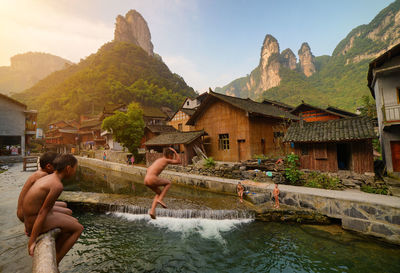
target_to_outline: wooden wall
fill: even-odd
[[[295,144],[295,153],[300,157],[300,167],[306,169],[318,170],[326,172],[338,172],[337,153],[337,148],[336,143],[311,143],[309,144]],[[362,174],[366,172],[374,172],[373,163],[373,152],[371,140],[361,140],[363,141],[346,142],[349,143],[350,153],[350,163],[349,170]],[[308,151],[307,155],[302,154],[303,148],[304,146]]]
[[[301,112],[303,118],[306,122],[325,121],[331,120],[340,119],[340,116],[335,115],[328,113],[324,111],[318,110],[311,110],[307,111]]]
[[[352,170],[357,173],[374,172],[373,148],[372,144],[372,140],[365,140],[361,142],[356,142],[352,143]]]
[[[282,142],[283,136],[287,129],[287,125],[282,121],[284,120],[262,117],[251,117],[249,126],[250,130],[250,155],[259,154],[284,154],[285,146]],[[279,137],[274,137],[274,132],[276,133],[280,132],[282,135]],[[264,139],[264,143],[262,143],[262,139]]]
[[[241,161],[252,157],[249,140],[249,121],[245,111],[234,107],[229,104],[219,100],[210,103],[208,107],[197,120],[195,126],[196,130],[200,130],[204,129],[208,136],[205,140],[206,144],[205,145],[207,156],[212,156],[215,160],[232,162],[239,161],[239,152],[237,139],[238,140],[244,139],[246,141],[240,144],[242,153],[241,156]],[[229,134],[229,138],[230,150],[219,150],[219,134]]]
[[[186,122],[189,120],[190,116],[189,116],[185,113],[181,111],[178,111],[175,115],[167,124],[172,126],[176,129],[179,130],[179,124],[182,124],[182,130],[180,131],[191,131],[195,130],[194,127],[195,126],[187,125],[186,126]]]

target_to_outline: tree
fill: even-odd
[[[377,111],[375,101],[369,96],[366,95],[362,97],[362,106],[360,110],[361,111],[361,115],[367,116],[371,118],[377,118]]]
[[[143,118],[143,111],[137,103],[131,103],[128,108],[126,113],[119,111],[115,111],[115,114],[111,116],[104,119],[101,127],[105,130],[112,132],[114,140],[118,142],[128,149],[133,154],[137,155],[137,149],[140,145],[140,142],[143,136],[145,124]]]

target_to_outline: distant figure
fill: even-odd
[[[51,152],[46,152],[40,157],[39,161],[40,169],[29,176],[22,189],[19,196],[18,203],[17,212],[17,216],[21,222],[24,222],[24,219],[22,205],[26,194],[36,181],[45,176],[54,172],[53,162],[58,155],[57,153]],[[72,215],[72,211],[67,208],[66,202],[56,201],[53,210],[71,215]]]
[[[274,187],[273,193],[275,201],[275,203],[274,208],[278,208],[280,207],[279,202],[279,194],[280,192],[278,188],[278,184],[275,184],[275,189]]]
[[[62,179],[71,177],[75,175],[77,167],[77,160],[72,154],[61,154],[53,161],[55,172],[36,181],[26,194],[23,203],[23,208],[25,228],[30,236],[28,247],[29,255],[33,256],[37,238],[39,235],[55,228],[60,228],[61,232],[56,241],[56,259],[58,265],[66,254],[72,247],[79,237],[83,230],[83,227],[76,218],[53,210],[56,201],[63,189]]]
[[[130,159],[131,165],[133,165],[135,161],[135,158],[133,154]]]
[[[242,182],[238,182],[236,190],[237,190],[237,193],[240,198],[240,202],[242,203],[243,202],[243,198],[244,188],[241,183]]]
[[[146,186],[153,190],[156,194],[153,201],[149,215],[152,219],[156,219],[156,215],[155,210],[158,203],[164,208],[168,208],[162,201],[165,196],[171,185],[170,181],[166,179],[160,178],[158,176],[164,169],[168,164],[180,164],[181,162],[180,156],[178,154],[173,148],[168,148],[164,150],[163,157],[158,159],[149,167],[148,167],[146,175],[144,179],[144,182]],[[162,192],[159,187],[164,186]],[[175,159],[173,158],[175,154]]]
[[[106,152],[104,150],[103,157],[103,161],[106,161]]]

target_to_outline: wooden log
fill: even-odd
[[[39,236],[36,242],[36,246],[34,252],[32,269],[32,273],[55,273],[59,272],[56,260],[56,255],[55,240],[57,236],[61,231],[58,227],[55,229],[51,230],[46,233]]]

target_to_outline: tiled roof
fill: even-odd
[[[332,106],[328,106],[326,109],[326,110],[337,113],[348,116],[349,117],[355,117],[359,115],[356,114],[342,109]]]
[[[295,109],[294,108],[294,107],[290,105],[277,101],[267,99],[263,99],[263,102],[262,103],[266,104],[270,104],[276,106],[288,109],[289,110]]]
[[[151,139],[146,142],[145,143],[146,146],[161,146],[177,144],[187,144],[192,142],[204,134],[204,133],[203,129],[202,131],[180,132],[168,133],[162,134]]]
[[[279,118],[286,119],[298,120],[298,117],[290,113],[280,109],[279,108],[269,104],[265,104],[254,101],[248,98],[246,99],[239,98],[225,95],[213,92],[209,92],[207,97],[193,115],[186,124],[189,125],[193,125],[197,117],[202,112],[206,109],[208,103],[212,98],[216,98],[221,100],[233,106],[243,110],[251,114],[262,115],[262,116],[273,117]]]
[[[297,107],[290,111],[292,114],[297,115],[304,111],[307,111],[309,109],[319,110],[330,114],[338,116],[342,118],[346,118],[350,117],[349,115],[342,113],[341,114],[338,110],[344,111],[335,107],[336,111],[329,110],[328,108],[325,109],[312,105],[302,102],[302,103],[297,106]],[[331,108],[333,108],[332,106]],[[306,108],[307,110],[305,110]]]
[[[143,112],[143,116],[148,117],[161,117],[166,118],[167,116],[166,114],[162,112],[162,110],[158,107],[146,106],[142,106]]]
[[[303,125],[299,122],[293,123],[288,129],[284,137],[283,141],[288,142],[331,142],[366,139],[374,138],[376,136],[374,129],[372,120],[367,117],[354,117],[350,118],[339,119],[321,122],[303,122]]]
[[[102,123],[102,121],[97,119],[91,119],[93,120],[88,120],[82,121],[80,128],[80,129],[85,128],[89,128],[96,127],[100,128]]]
[[[155,133],[175,132],[177,131],[173,126],[169,125],[146,125],[146,128],[152,132]]]
[[[192,116],[196,110],[197,109],[182,108],[179,110],[181,111],[188,115],[188,116]]]

